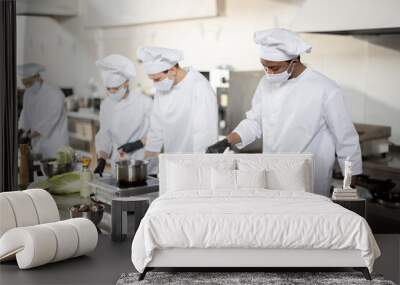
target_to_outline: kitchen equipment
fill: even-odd
[[[79,104],[78,99],[74,96],[70,96],[72,97],[67,97],[65,100],[67,109],[68,111],[77,112],[78,112],[80,107]]]
[[[79,107],[82,108],[90,108],[92,107],[93,99],[94,98],[84,97],[80,97],[79,99],[78,97]]]
[[[150,195],[154,196],[154,198],[158,197],[159,181],[158,179],[150,176],[146,180],[144,185],[131,187],[127,188],[123,188],[119,187],[118,182],[115,177],[109,176],[106,177],[103,172],[103,177],[94,176],[92,180],[88,183],[91,188],[91,195],[95,195],[97,201],[110,205],[113,199],[119,197],[126,197],[142,195]]]
[[[105,206],[105,211],[111,215],[111,225],[112,239],[115,240],[115,236],[120,236],[121,238],[122,233],[135,233],[137,226],[140,222],[141,214],[138,218],[138,209],[140,214],[143,204],[139,202],[141,201],[151,202],[157,198],[159,186],[158,179],[148,176],[144,186],[138,186],[127,188],[120,188],[116,179],[112,176],[103,175],[103,177],[96,176],[89,183],[92,192],[91,197],[92,201],[103,203]],[[102,226],[107,224],[107,215],[102,223]],[[132,206],[136,208],[134,212],[130,210]]]
[[[115,178],[117,179],[119,187],[124,188],[145,185],[147,177],[147,173],[148,161],[144,160],[122,160],[115,163]]]
[[[69,172],[73,170],[73,164],[71,163],[63,164],[59,164],[55,158],[47,158],[49,159],[44,159],[40,161],[40,168],[43,174],[44,173],[47,177],[51,177],[55,175],[64,173]]]
[[[229,86],[226,93],[227,95],[227,106],[222,108],[225,110],[225,118],[226,126],[222,135],[226,135],[235,129],[236,127],[245,117],[246,112],[250,110],[251,106],[251,102],[258,84],[260,80],[265,73],[262,71],[231,71],[229,74]],[[239,151],[243,153],[262,153],[262,139],[258,139]],[[225,103],[223,98],[219,103]]]
[[[70,208],[70,217],[72,218],[76,218],[81,217],[86,218],[90,220],[97,226],[100,222],[102,219],[104,212],[105,206],[99,203],[92,203],[88,204],[79,204],[75,205]]]
[[[98,112],[100,111],[101,101],[102,103],[102,98],[100,98],[96,97],[98,98],[93,98],[93,110],[94,112]]]
[[[355,127],[359,135],[361,149],[363,158],[364,157],[380,155],[384,155],[389,152],[389,138],[391,135],[391,127],[378,125],[362,124],[356,123]]]
[[[62,87],[60,88],[66,98],[67,98],[74,95],[74,89],[70,87]]]

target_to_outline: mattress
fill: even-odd
[[[219,195],[199,195],[197,191],[186,191],[166,193],[154,201],[141,222],[132,244],[132,262],[138,271],[142,272],[152,259],[156,250],[177,248],[182,249],[217,249],[222,248],[241,249],[308,249],[359,250],[367,267],[372,271],[374,261],[380,254],[379,249],[368,225],[364,218],[334,203],[328,198],[315,194],[304,192],[257,189],[248,189],[229,193],[224,192]]]

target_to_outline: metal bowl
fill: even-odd
[[[72,206],[70,209],[70,217],[73,218],[80,218],[78,217],[86,218],[90,220],[97,226],[100,222],[102,219],[104,212],[105,206],[101,204],[79,204]],[[87,207],[83,209],[82,209],[82,205]],[[81,212],[80,209],[81,209],[83,210]]]
[[[49,159],[44,159],[40,161],[40,166],[41,170],[47,177],[51,177],[55,175],[64,173],[69,172],[73,170],[73,166],[72,163],[64,164],[59,164],[55,158],[47,158]]]

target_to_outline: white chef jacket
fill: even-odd
[[[156,93],[154,100],[154,104],[151,117],[151,125],[146,144],[146,150],[152,152],[160,152],[163,146],[165,153],[204,153],[207,147],[215,142],[218,137],[218,111],[216,97],[211,86],[205,77],[195,70],[190,68],[183,80],[176,85],[167,93]]]
[[[306,68],[298,77],[289,80],[278,87],[268,82],[265,76],[261,79],[253,97],[251,110],[246,113],[246,118],[237,127],[234,132],[238,133],[242,142],[237,145],[240,149],[263,135],[263,153],[291,152],[304,153],[313,153],[315,162],[315,169],[314,192],[328,196],[331,181],[332,171],[336,153],[343,174],[345,157],[350,157],[352,164],[352,172],[354,176],[362,173],[362,165],[359,138],[345,105],[342,92],[335,82],[310,68]]]
[[[68,138],[67,119],[64,104],[64,95],[60,89],[49,85],[44,82],[42,82],[39,90],[34,93],[30,92],[28,88],[24,93],[23,104],[23,108],[19,120],[19,127],[20,129],[35,131],[39,132],[41,136],[32,140],[32,147],[34,152],[38,152],[42,154],[43,158],[51,158],[55,157],[58,150],[62,147],[68,144]]]
[[[119,160],[119,153],[117,149],[126,143],[136,141],[145,137],[148,131],[150,123],[150,116],[153,102],[151,98],[140,93],[130,91],[129,95],[117,103],[108,97],[103,101],[100,107],[100,113],[99,117],[100,123],[100,128],[95,138],[96,152],[105,151],[111,158],[112,167],[114,163]],[[142,148],[130,154],[126,154],[125,159],[144,159],[144,149]]]

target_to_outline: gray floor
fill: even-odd
[[[99,242],[96,250],[88,255],[28,270],[19,270],[15,262],[0,264],[0,285],[19,284],[115,284],[121,274],[134,271],[130,256],[130,250],[132,238],[120,243],[112,242],[109,235],[103,234],[99,236]],[[384,274],[385,279],[391,280],[398,284],[400,277],[400,273],[398,269],[400,262],[400,235],[375,235],[382,252],[382,256],[376,261],[374,273]]]
[[[68,260],[42,266],[37,268],[26,270],[19,270],[17,266],[16,262],[9,262],[0,265],[0,285],[19,284],[115,284],[122,273],[135,271],[130,258],[130,251],[132,238],[120,243],[111,242],[110,235],[99,235],[99,241],[96,250],[86,256],[83,256]]]

